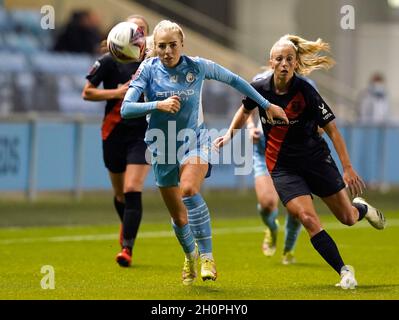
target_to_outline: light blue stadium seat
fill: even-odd
[[[0,9],[0,32],[7,31],[11,29],[11,24],[7,11],[1,8]]]
[[[28,64],[25,55],[21,53],[14,53],[10,52],[0,51],[0,72],[22,72],[27,70],[28,69]]]
[[[4,44],[7,50],[20,52],[24,53],[29,54],[39,51],[42,49],[40,44],[36,37],[29,34],[18,34],[14,32],[8,32],[7,34],[3,35],[4,39]]]
[[[93,59],[92,57],[87,55],[74,54],[58,53],[41,52],[34,54],[31,58],[33,71],[37,71],[51,73],[74,74],[80,74],[84,76],[89,69],[92,63]]]
[[[29,31],[36,34],[41,32],[42,31],[40,21],[41,23],[42,14],[41,16],[40,10],[19,9],[17,10],[11,10],[9,13],[10,21],[11,19],[15,26],[19,26],[20,27],[26,31]]]

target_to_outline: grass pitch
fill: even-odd
[[[388,221],[388,229],[381,231],[374,230],[365,220],[353,227],[342,226],[334,217],[316,200],[324,227],[335,240],[346,263],[354,266],[359,286],[356,290],[343,290],[333,286],[340,278],[316,252],[310,244],[307,233],[302,229],[296,248],[297,264],[286,266],[281,264],[284,233],[281,227],[276,255],[271,258],[265,257],[261,251],[263,228],[255,209],[256,200],[253,193],[238,193],[234,191],[204,193],[213,217],[214,254],[218,270],[217,282],[203,282],[199,279],[190,287],[183,286],[180,279],[183,261],[183,254],[172,232],[168,215],[158,193],[146,192],[144,199],[144,217],[134,251],[132,268],[120,268],[114,259],[119,250],[118,239],[119,224],[113,211],[110,193],[86,195],[81,203],[75,203],[64,197],[46,197],[33,204],[20,200],[0,199],[1,226],[0,231],[0,299],[131,299],[135,300],[192,299],[210,300],[217,299],[267,300],[274,299],[336,300],[363,299],[379,300],[399,299],[399,259],[398,250],[399,218],[396,206],[398,193],[384,195],[372,194],[368,197],[383,209]],[[53,266],[55,274],[55,289],[42,289],[41,280],[47,274],[41,273],[41,268],[46,265]],[[284,210],[280,210],[280,225],[284,225]]]

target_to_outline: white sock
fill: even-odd
[[[212,252],[208,253],[205,253],[200,255],[201,260],[206,259],[213,260],[213,256]]]

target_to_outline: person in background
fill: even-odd
[[[102,36],[100,29],[100,18],[96,12],[88,10],[79,10],[72,13],[72,15],[66,26],[62,30],[55,40],[54,51],[65,52],[82,53],[95,54],[99,53],[100,46],[99,46]]]
[[[385,81],[383,75],[379,73],[375,73],[371,76],[369,84],[367,88],[361,92],[359,99],[358,113],[359,117],[359,123],[365,125],[383,125],[390,121],[390,107],[389,98],[386,89],[385,85]]]
[[[121,222],[120,237],[121,252],[116,256],[116,260],[120,266],[127,267],[131,265],[133,248],[142,217],[142,192],[144,181],[150,169],[145,157],[146,145],[143,139],[147,128],[147,122],[144,116],[132,119],[121,119],[120,110],[123,99],[128,89],[130,80],[142,61],[124,64],[113,59],[110,53],[106,53],[95,62],[87,76],[87,81],[83,90],[82,95],[85,100],[98,101],[106,100],[105,113],[102,128],[102,135],[103,157],[105,166],[108,170],[114,194],[114,205]],[[145,18],[139,15],[132,15],[126,20],[138,24],[144,36],[149,34],[149,27]],[[98,87],[102,82],[104,89]],[[142,96],[139,101],[144,101]]]

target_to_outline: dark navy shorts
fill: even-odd
[[[148,164],[145,155],[147,148],[143,135],[139,136],[133,132],[131,128],[121,126],[117,126],[105,141],[103,139],[103,158],[105,166],[111,173],[124,173],[128,164]]]
[[[345,187],[345,184],[341,175],[331,155],[328,155],[318,160],[311,160],[302,164],[298,163],[297,166],[283,166],[279,165],[274,168],[271,174],[275,188],[284,206],[291,200],[302,195],[311,195],[313,194],[319,197],[327,197],[337,193]]]

